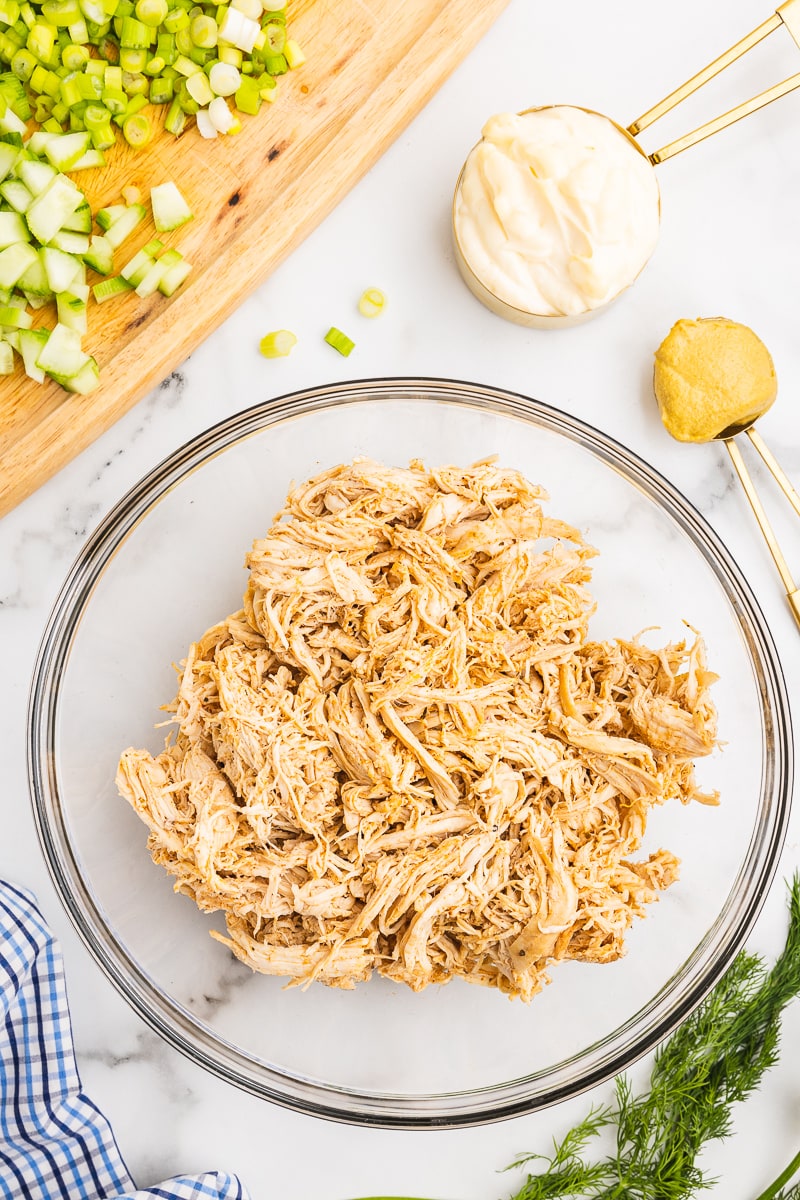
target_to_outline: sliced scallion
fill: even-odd
[[[323,339],[340,354],[345,357],[349,356],[352,351],[355,347],[355,343],[345,334],[339,329],[335,327],[331,327]]]
[[[384,294],[380,289],[374,288],[368,288],[362,294],[358,302],[358,310],[361,315],[370,318],[374,318],[380,315],[384,310],[386,303],[386,298]]]
[[[281,329],[266,334],[261,340],[259,344],[260,353],[267,358],[287,357],[298,341],[295,334],[289,330]]]

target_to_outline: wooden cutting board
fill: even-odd
[[[253,118],[243,118],[245,129],[237,136],[204,142],[193,128],[179,140],[160,134],[141,152],[120,144],[109,152],[107,168],[74,176],[95,208],[119,201],[122,187],[138,185],[147,201],[150,186],[171,179],[178,185],[196,216],[193,221],[163,239],[195,265],[188,281],[169,301],[158,294],[144,301],[130,293],[91,309],[84,347],[97,358],[101,372],[101,386],[88,397],[70,395],[54,384],[35,385],[20,370],[0,380],[0,515],[15,505],[85,447],[182,362],[313,229],[409,123],[509,2],[502,0],[289,0],[289,32],[302,46],[308,62],[279,80],[279,98]],[[115,254],[115,271],[156,233],[149,217]]]

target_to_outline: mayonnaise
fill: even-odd
[[[577,315],[606,304],[633,281],[651,256],[657,240],[660,214],[659,191],[652,166],[620,130],[604,116],[568,106],[556,106],[518,114],[501,114],[491,117],[483,129],[483,136],[466,161],[454,206],[455,236],[463,258],[484,287],[500,300],[526,312],[544,316]]]

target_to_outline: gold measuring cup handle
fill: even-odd
[[[737,60],[771,33],[782,26],[787,28],[800,48],[800,0],[787,0],[769,18],[727,51],[631,124],[626,131],[634,137],[670,111]],[[647,157],[654,166],[672,157],[788,93],[800,86],[800,72],[734,108],[725,114],[704,124],[685,136],[670,143]]]
[[[796,587],[787,563],[756,490],[740,450],[733,438],[727,438],[724,442],[782,580],[790,607],[797,622],[800,627],[800,590]],[[754,445],[800,515],[800,498],[797,494],[758,434],[753,431],[748,431]]]

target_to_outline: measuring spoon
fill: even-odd
[[[709,354],[708,375],[704,378],[695,377],[705,338],[710,346],[721,326],[747,336],[758,345],[774,376],[771,356],[751,330],[720,318],[714,318],[693,322],[678,322],[656,353],[654,388],[667,430],[682,441],[701,442],[720,441],[725,445],[782,580],[792,613],[800,627],[800,593],[758,494],[735,437],[745,433],[799,517],[800,496],[755,428],[755,422],[773,404],[777,387],[761,386],[763,380],[742,376],[741,394],[737,397],[727,388],[727,399],[717,400],[721,369],[724,374],[725,362],[720,362],[719,353]],[[682,431],[678,426],[685,414],[681,411],[681,397],[696,396],[708,387],[710,413],[705,424],[697,420],[697,408],[694,404]],[[686,374],[692,381],[695,391],[670,389],[666,371]],[[675,334],[682,331],[689,335],[676,345]],[[665,347],[671,347],[666,367]],[[717,413],[712,409],[716,398],[718,405]]]

